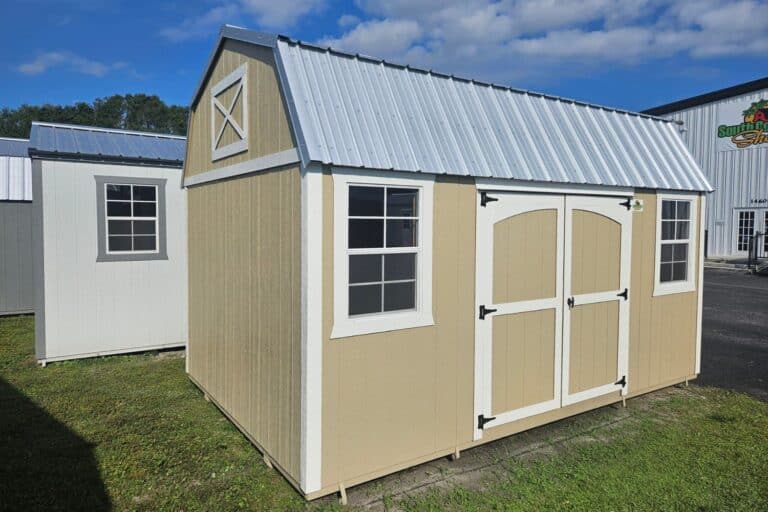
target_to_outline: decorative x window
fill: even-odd
[[[212,161],[218,160],[234,154],[248,150],[247,83],[247,64],[244,63],[211,88],[211,139]]]

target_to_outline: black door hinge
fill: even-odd
[[[482,414],[481,413],[478,417],[478,421],[477,426],[478,429],[484,429],[485,424],[496,419],[496,417],[486,417]]]
[[[632,206],[633,203],[632,198],[627,198],[626,201],[620,203],[621,206],[625,206],[627,210],[631,210]]]
[[[575,301],[573,297],[569,297],[566,302],[569,308],[572,309],[575,305]]]
[[[487,203],[496,201],[500,200],[498,198],[490,196],[485,191],[481,192],[481,200],[480,202],[482,207],[486,207]]]
[[[625,288],[624,291],[616,295],[619,297],[623,297],[625,301],[628,300],[628,288]]]
[[[626,387],[626,375],[623,375],[621,379],[616,382],[615,381],[615,385],[621,385],[622,389],[624,387]]]
[[[479,308],[479,318],[480,320],[484,320],[486,315],[489,314],[493,313],[497,311],[497,309],[493,309],[487,308],[483,305],[482,304]]]

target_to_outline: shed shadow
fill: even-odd
[[[110,500],[101,478],[91,444],[49,414],[12,385],[0,378],[0,510],[85,510],[94,511],[109,510],[111,506]]]

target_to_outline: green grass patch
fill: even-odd
[[[292,510],[338,508],[328,500],[309,506],[276,471],[266,469],[257,451],[186,378],[183,358],[145,354],[56,363],[40,369],[33,360],[33,317],[0,318],[0,510]],[[630,402],[631,415],[626,420],[594,430],[611,410],[589,413],[570,425],[567,434],[577,438],[539,456],[504,460],[479,484],[420,492],[410,497],[392,497],[382,500],[381,509],[467,511],[504,510],[745,510],[768,510],[768,405],[740,394],[693,386],[684,391],[657,394],[636,407]],[[393,492],[374,483],[370,487],[383,496]]]
[[[463,511],[518,510],[628,511],[636,510],[715,511],[768,511],[768,405],[743,395],[726,391],[691,386],[688,392],[677,393],[645,410],[634,412],[629,420],[611,432],[609,442],[572,443],[560,454],[525,463],[509,460],[504,463],[505,479],[488,482],[483,490],[471,490],[458,487],[446,492],[431,492],[408,500],[401,505],[406,510],[459,510]]]

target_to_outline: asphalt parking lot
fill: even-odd
[[[704,278],[702,354],[701,371],[696,383],[744,392],[768,402],[768,277],[751,276],[741,271],[713,269],[705,269]]]

